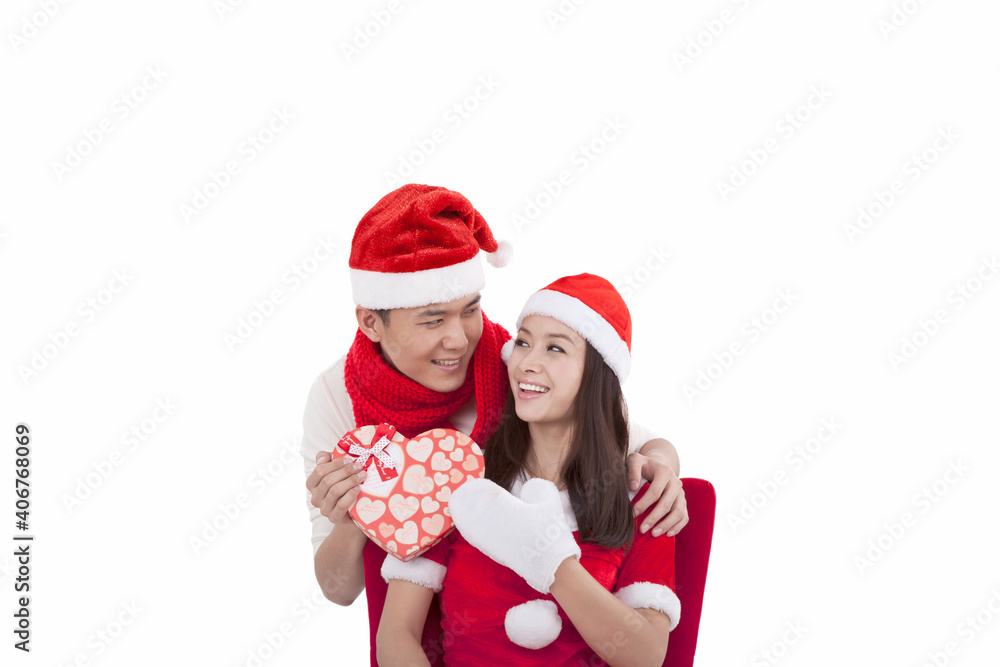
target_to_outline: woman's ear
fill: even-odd
[[[359,327],[364,334],[373,342],[381,342],[382,337],[380,333],[376,328],[376,323],[382,325],[380,318],[374,311],[357,305],[356,310],[356,316]]]

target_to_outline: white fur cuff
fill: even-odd
[[[614,595],[623,602],[634,609],[647,608],[666,614],[671,621],[670,630],[673,631],[679,623],[681,611],[680,600],[670,588],[664,585],[647,582],[638,582],[629,585],[617,591]]]
[[[381,575],[387,583],[392,579],[408,581],[432,589],[435,593],[440,592],[447,568],[444,566],[426,558],[419,556],[407,562],[403,562],[391,555],[387,555],[381,569]]]

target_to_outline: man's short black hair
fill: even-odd
[[[372,309],[372,311],[378,315],[384,325],[388,326],[390,317],[391,309]]]

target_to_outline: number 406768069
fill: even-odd
[[[21,530],[27,530],[30,505],[30,486],[28,480],[30,473],[30,428],[25,424],[18,424],[16,428],[16,445],[15,475],[16,514],[17,520],[16,527]]]

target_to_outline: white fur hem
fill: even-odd
[[[387,583],[392,579],[408,581],[432,589],[435,593],[440,592],[447,568],[444,566],[426,558],[419,556],[407,562],[403,562],[391,555],[387,555],[381,569],[381,575]]]
[[[528,299],[517,320],[515,330],[519,330],[525,318],[534,314],[550,316],[567,325],[583,337],[599,352],[622,383],[630,372],[631,358],[628,347],[611,324],[580,300],[553,290],[539,290]],[[509,354],[504,360],[509,360]]]
[[[485,284],[482,262],[478,254],[470,259],[451,266],[405,273],[386,273],[356,269],[350,269],[353,298],[356,304],[371,309],[411,308],[449,302],[482,290]]]
[[[673,631],[679,623],[681,611],[680,600],[670,588],[664,585],[647,582],[635,582],[615,592],[615,596],[623,602],[634,609],[647,608],[666,614],[671,621],[670,630]]]

